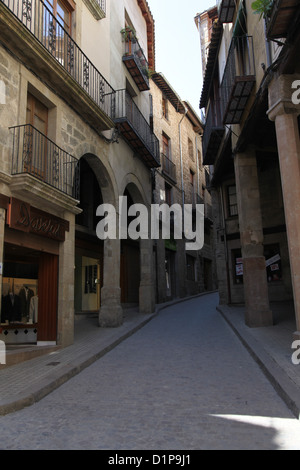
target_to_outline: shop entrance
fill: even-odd
[[[1,339],[8,344],[35,344],[39,342],[55,343],[57,338],[58,272],[58,256],[53,254],[4,243],[4,256],[2,286],[1,323]]]

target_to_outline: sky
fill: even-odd
[[[202,90],[202,73],[200,40],[200,36],[193,18],[198,14],[203,12],[216,4],[216,0],[148,0],[148,4],[155,21],[155,40],[156,62],[156,72],[162,73],[181,99],[189,102],[199,116],[200,116],[199,104]]]

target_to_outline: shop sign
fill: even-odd
[[[59,241],[65,241],[65,232],[69,230],[69,222],[53,215],[40,210],[29,205],[29,204],[11,197],[7,213],[7,222],[10,228],[22,231],[28,233],[33,233],[37,235],[52,239]]]
[[[266,261],[266,267],[268,267],[277,262],[280,261],[281,258],[279,254],[278,254],[267,260]]]

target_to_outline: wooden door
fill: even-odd
[[[41,253],[39,261],[38,294],[38,333],[37,337],[38,341],[56,341],[57,337],[57,316],[58,294],[58,256],[46,253]]]
[[[47,169],[47,140],[48,120],[48,111],[47,107],[32,95],[28,92],[27,101],[27,109],[26,124],[29,124],[35,128],[28,126],[24,137],[25,141],[26,155],[24,155],[24,171],[28,172],[44,180]]]

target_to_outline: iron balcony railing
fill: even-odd
[[[148,153],[155,161],[155,166],[160,166],[159,143],[158,139],[152,131],[150,125],[145,118],[132,98],[126,90],[126,89],[116,90],[116,96],[115,115],[114,119],[116,124],[120,124],[120,130],[125,137],[128,143],[139,153],[146,158]]]
[[[161,155],[162,171],[170,178],[175,182],[176,182],[177,178],[176,177],[176,166],[166,155],[162,153]]]
[[[123,59],[124,63],[127,65],[129,70],[132,74],[135,81],[137,81],[138,86],[140,86],[144,89],[149,89],[149,65],[143,50],[140,45],[138,40],[135,35],[131,29],[125,28],[122,32],[125,48]],[[144,82],[144,85],[139,79],[137,71],[132,65],[125,63],[131,59],[132,57],[137,67]]]
[[[111,118],[114,112],[113,108],[114,100],[113,101],[114,90],[102,75],[84,53],[47,7],[41,0],[0,0],[21,22],[48,51],[57,61],[85,91],[104,113]]]
[[[202,145],[203,151],[203,163],[206,165],[210,165],[214,164],[217,154],[219,148],[223,137],[225,132],[225,129],[223,125],[219,116],[220,112],[216,113],[216,107],[211,102],[205,121],[205,125],[204,129]]]
[[[96,0],[96,1],[99,6],[103,11],[105,14],[106,12],[106,0]]]
[[[79,199],[79,180],[80,176],[79,165],[79,161],[54,143],[31,125],[27,124],[10,128],[13,133],[12,164],[11,175],[25,174],[29,174],[41,181],[72,197],[77,200]]]
[[[233,37],[229,50],[227,60],[221,85],[221,98],[223,106],[223,124],[236,124],[240,123],[242,116],[254,84],[256,79],[255,74],[255,64],[253,42],[252,36]]]

